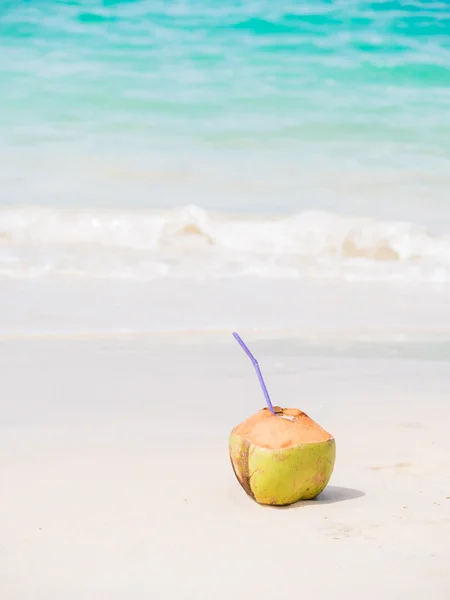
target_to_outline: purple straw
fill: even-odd
[[[244,351],[250,359],[255,369],[263,392],[266,400],[267,405],[270,411],[275,414],[266,385],[265,384],[262,374],[260,370],[258,362],[244,342],[239,335],[235,332],[233,332],[233,335]]]

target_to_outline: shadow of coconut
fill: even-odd
[[[314,500],[308,500],[300,501],[290,505],[284,506],[265,505],[265,507],[274,509],[283,510],[298,508],[313,505],[324,505],[353,500],[365,496],[365,492],[356,489],[337,486],[327,486],[325,490]]]

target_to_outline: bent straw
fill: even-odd
[[[270,411],[275,414],[269,394],[259,367],[259,363],[253,355],[242,339],[236,332],[233,332],[233,335],[244,351],[250,359],[256,371],[262,390],[264,394],[267,405]]]

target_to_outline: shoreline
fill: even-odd
[[[444,337],[450,334],[450,285],[429,285],[380,283],[320,282],[316,281],[240,279],[204,281],[169,280],[148,282],[133,282],[59,279],[61,280],[0,281],[0,338],[56,337],[175,336],[221,336],[237,330],[248,336],[291,337],[310,339],[384,339],[388,340]]]

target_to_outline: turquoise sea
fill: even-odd
[[[226,262],[228,275],[238,259],[257,272],[258,256],[269,254],[276,272],[292,276],[318,274],[324,258],[352,270],[370,278],[399,277],[450,279],[450,3],[430,0],[391,1],[333,0],[286,1],[146,0],[4,0],[0,5],[0,240],[0,264],[5,275],[26,272],[43,273],[89,269],[66,261],[68,246],[92,244],[98,256],[107,247],[145,253],[152,266],[143,277],[167,274],[189,247],[216,275]],[[182,274],[196,272],[195,262]],[[402,268],[393,274],[392,261]]]

